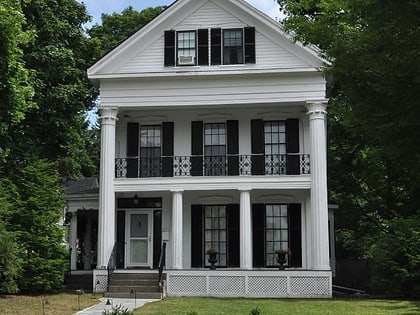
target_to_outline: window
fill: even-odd
[[[151,125],[149,126],[140,126],[140,177],[152,177],[161,176],[161,125]]]
[[[218,176],[227,174],[226,151],[226,127],[225,123],[208,123],[204,125],[204,160],[205,176]]]
[[[288,206],[284,204],[281,205],[277,204],[271,205],[265,205],[265,251],[266,267],[277,266],[277,258],[276,251],[279,249],[289,249],[289,244],[288,211]]]
[[[210,205],[208,206],[204,206],[204,249],[205,253],[210,247],[215,247],[218,252],[218,266],[227,266],[227,237],[226,210],[226,206],[222,205]],[[208,266],[210,265],[205,258],[205,265]]]
[[[255,35],[255,27],[244,27],[246,28],[230,29],[213,28],[183,31],[167,30],[164,34],[164,66],[167,67],[192,65],[207,66],[211,65],[248,64],[256,64]]]
[[[264,124],[264,141],[265,163],[265,174],[270,175],[277,175],[286,173],[286,127],[284,121],[265,121]]]
[[[230,64],[243,64],[244,62],[243,36],[243,29],[234,29],[232,30],[223,30],[223,64],[227,65]]]
[[[183,31],[181,32],[177,32],[177,54],[178,60],[177,65],[195,65],[196,55],[196,31]]]

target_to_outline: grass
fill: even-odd
[[[75,313],[82,309],[98,303],[101,296],[97,295],[95,298],[92,294],[77,295],[75,294],[66,294],[61,294],[30,296],[18,295],[0,296],[0,314],[5,315],[70,315]],[[48,300],[48,304],[44,302]]]
[[[391,300],[371,299],[323,299],[319,300],[315,299],[237,299],[225,298],[221,299],[213,298],[168,298],[161,301],[147,304],[134,312],[135,315],[203,315],[250,314],[251,310],[258,308],[261,315],[288,314],[300,314],[304,315],[331,314],[347,315],[368,314],[396,314],[403,315],[420,314],[420,301]]]
[[[261,315],[288,314],[298,315],[337,314],[341,315],[376,314],[384,314],[413,315],[420,314],[420,301],[369,299],[262,299],[219,298],[167,298],[158,302],[149,303],[135,311],[134,315],[224,315],[231,314],[248,315],[254,309],[258,307]],[[55,294],[57,295],[23,296],[0,296],[0,315],[70,315],[75,313],[80,309],[99,303],[99,294],[95,297],[91,294],[86,294],[79,296],[79,304],[77,294]],[[44,314],[42,306],[46,299],[50,303],[44,306]]]

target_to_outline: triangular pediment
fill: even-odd
[[[255,27],[256,64],[250,65],[241,65],[235,68],[248,71],[252,70],[277,69],[281,71],[315,71],[323,65],[323,60],[317,56],[317,52],[311,48],[294,43],[282,32],[280,24],[263,13],[259,11],[243,0],[178,0],[156,18],[99,61],[88,70],[88,74],[91,79],[98,79],[108,77],[140,77],[154,74],[165,75],[174,75],[180,71],[204,73],[228,70],[222,67],[164,67],[164,30],[171,30],[179,31],[218,28],[226,29],[241,28],[249,26]],[[230,71],[236,67],[230,67]]]

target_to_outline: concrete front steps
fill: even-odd
[[[106,298],[126,298],[149,299],[161,299],[161,291],[158,284],[158,273],[122,273],[118,272],[113,274],[110,281],[109,290],[105,295]]]

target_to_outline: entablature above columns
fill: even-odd
[[[288,190],[292,189],[305,190],[311,189],[311,175],[301,175],[299,176],[290,176],[281,179],[270,177],[253,178],[251,183],[249,177],[243,178],[216,178],[212,179],[208,178],[203,179],[191,177],[179,178],[172,180],[168,178],[134,179],[114,179],[114,192],[133,192],[172,191],[200,191],[223,190],[238,190],[271,189],[280,189]]]

